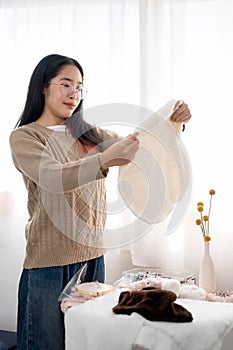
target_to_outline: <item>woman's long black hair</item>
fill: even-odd
[[[44,109],[45,101],[43,89],[49,86],[49,82],[58,75],[63,66],[68,65],[75,65],[79,70],[83,80],[84,76],[82,67],[75,59],[57,54],[52,54],[45,57],[38,63],[33,72],[29,84],[26,101],[23,111],[16,125],[18,127],[34,122],[40,117]],[[74,137],[84,144],[98,145],[101,141],[95,127],[83,120],[82,110],[83,108],[83,99],[74,111],[72,116],[66,119],[65,122]]]

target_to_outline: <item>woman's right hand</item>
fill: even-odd
[[[138,133],[134,133],[122,139],[111,146],[109,148],[99,155],[99,159],[102,171],[105,171],[110,167],[114,166],[118,166],[127,164],[133,160],[137,151],[139,147]]]

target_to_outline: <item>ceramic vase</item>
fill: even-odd
[[[204,254],[202,258],[200,263],[199,274],[199,287],[203,288],[204,289],[208,292],[212,292],[212,293],[216,291],[216,287],[215,270],[213,260],[210,253],[210,241],[204,241]]]

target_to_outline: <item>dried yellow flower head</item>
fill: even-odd
[[[203,210],[203,206],[198,206],[197,210],[199,211],[197,212],[203,212],[204,208]]]
[[[214,195],[215,194],[215,190],[213,189],[212,188],[209,192],[210,195]]]
[[[211,239],[211,237],[207,235],[205,237],[204,235],[204,240],[205,242],[209,242]]]
[[[202,223],[201,219],[196,219],[196,225],[200,225]]]
[[[204,215],[203,218],[204,221],[208,221],[208,215]]]
[[[202,206],[204,206],[204,203],[202,202],[198,202],[197,205],[197,207]]]

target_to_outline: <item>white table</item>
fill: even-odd
[[[233,303],[219,303],[186,299],[177,299],[176,302],[182,305],[192,313],[194,320],[190,323],[150,322],[135,312],[131,315],[117,315],[112,312],[112,307],[116,305],[121,291],[118,290],[101,297],[88,301],[81,305],[74,306],[67,311],[65,315],[66,341],[66,350],[188,350],[233,350]]]

